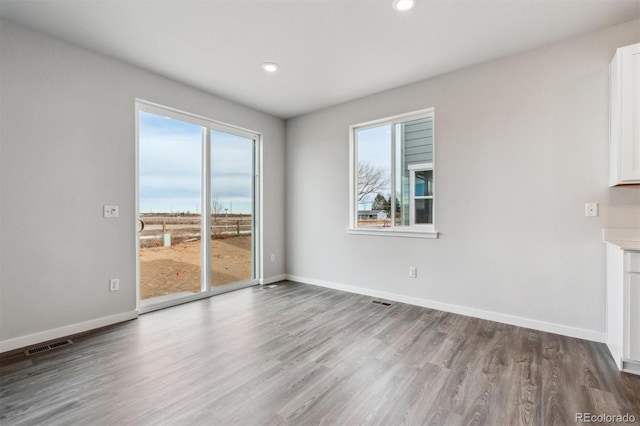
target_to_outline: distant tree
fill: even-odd
[[[211,213],[214,217],[214,221],[217,221],[219,216],[223,210],[223,206],[219,199],[217,195],[214,195],[211,200]]]
[[[385,169],[381,167],[375,167],[368,162],[364,161],[358,161],[357,192],[358,201],[360,201],[369,194],[378,193],[389,185],[389,178]]]
[[[395,208],[396,212],[399,212],[401,209],[401,203],[402,197],[401,193],[397,192],[395,198]],[[388,205],[390,209],[391,207],[391,196],[388,201]]]
[[[387,199],[380,193],[378,193],[375,198],[372,204],[371,209],[374,210],[386,210],[388,203]]]

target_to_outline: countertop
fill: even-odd
[[[604,242],[618,247],[623,250],[640,251],[640,229],[624,228],[614,228],[612,229],[603,229],[603,238]]]

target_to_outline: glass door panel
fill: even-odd
[[[139,205],[140,219],[145,225],[139,236],[140,300],[178,298],[200,292],[202,288],[201,257],[202,189],[202,146],[205,127],[139,110]]]
[[[210,134],[210,161],[211,167],[210,180],[211,270],[211,287],[249,280],[255,278],[254,255],[254,234],[255,190],[254,185],[255,143],[253,139],[211,129]]]

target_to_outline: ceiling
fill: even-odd
[[[392,0],[0,0],[0,16],[72,43],[135,65],[198,88],[282,118],[288,118],[357,98],[554,42],[640,17],[640,0],[420,0],[412,11],[400,13],[391,8]],[[260,66],[265,61],[278,62],[281,70],[269,75]]]

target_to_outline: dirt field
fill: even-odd
[[[152,247],[140,249],[141,299],[145,299],[172,293],[186,291],[196,293],[200,292],[200,258],[201,254],[200,240],[176,244],[170,247]],[[216,286],[252,278],[252,263],[251,236],[240,236],[224,239],[220,239],[211,241],[212,267],[212,286]]]

